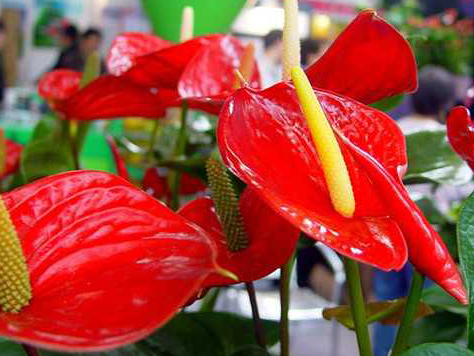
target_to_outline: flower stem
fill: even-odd
[[[25,352],[28,356],[40,356],[39,353],[35,347],[25,344],[21,344]]]
[[[256,339],[259,345],[264,349],[266,349],[266,338],[265,331],[262,324],[259,313],[258,305],[254,286],[252,282],[245,284],[249,298],[252,310],[253,323],[254,325]]]
[[[188,106],[186,101],[183,101],[181,108],[180,123],[180,127],[173,154],[173,158],[178,158],[184,154],[186,146],[187,138],[187,120]],[[181,173],[177,170],[169,173],[169,184],[171,192],[171,199],[170,206],[172,210],[177,210],[179,207],[179,189],[181,177]]]
[[[403,314],[402,321],[396,335],[395,343],[391,355],[395,356],[400,354],[406,350],[407,342],[410,336],[413,325],[413,323],[417,313],[419,304],[421,297],[425,277],[419,273],[413,270],[413,275],[410,289],[408,297],[405,305]]]
[[[153,158],[154,149],[160,126],[159,120],[155,119],[153,126],[152,131],[150,135],[148,148],[147,155],[147,163],[149,164],[152,162]]]
[[[360,274],[357,262],[348,258],[344,258],[344,263],[347,277],[350,299],[351,311],[353,316],[359,350],[360,356],[372,356],[371,342],[370,337],[366,315],[364,299],[362,291]]]
[[[213,287],[215,288],[210,289],[206,295],[202,300],[199,312],[209,312],[213,311],[221,290],[221,288],[217,287]]]
[[[280,286],[280,303],[281,307],[280,328],[280,356],[289,356],[290,354],[289,320],[290,294],[290,289],[291,273],[293,266],[295,258],[295,251],[286,264],[281,267]]]

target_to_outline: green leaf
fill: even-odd
[[[142,343],[138,343],[121,348],[105,352],[91,353],[77,353],[57,352],[45,350],[40,350],[40,356],[159,356],[147,347],[142,345]]]
[[[25,147],[20,160],[20,168],[24,181],[27,183],[43,177],[74,169],[74,161],[70,146],[66,139],[58,135],[54,134],[49,137],[32,141]]]
[[[265,350],[258,346],[248,346],[232,354],[231,356],[269,356],[270,354]]]
[[[253,346],[258,346],[255,339],[253,323],[252,319],[245,318],[234,314],[222,312],[202,312],[198,313],[180,313],[164,327],[149,338],[145,340],[146,343],[162,353],[177,356],[231,356],[245,348]],[[277,322],[263,320],[262,323],[265,330],[268,346],[272,346],[278,342],[279,334],[279,327]]]
[[[443,343],[427,343],[415,347],[403,353],[402,356],[474,356],[474,352],[468,350],[460,346],[455,344]]]
[[[473,350],[474,346],[474,194],[471,194],[467,199],[462,209],[461,210],[457,229],[458,241],[458,250],[461,267],[467,287],[469,299],[468,316],[468,347]]]
[[[437,285],[432,286],[423,290],[422,297],[422,301],[432,307],[436,311],[447,311],[465,316],[467,316],[467,306],[460,304],[458,301]]]
[[[399,94],[391,97],[380,100],[374,103],[370,104],[370,106],[374,108],[382,111],[387,112],[396,108],[403,102],[404,95],[403,94]]]
[[[427,182],[444,184],[458,185],[467,183],[472,177],[472,172],[462,159],[457,156],[451,148],[447,140],[446,133],[443,129],[439,131],[424,131],[411,134],[406,136],[407,151],[408,159],[408,169],[404,177],[404,184],[423,183]]]
[[[412,345],[416,345],[431,342],[454,342],[459,340],[464,334],[466,326],[466,318],[461,315],[446,311],[436,313],[423,318],[414,324],[409,344]]]
[[[0,338],[0,355],[11,356],[27,356],[27,355],[23,348],[17,343],[6,339]]]

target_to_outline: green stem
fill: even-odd
[[[258,343],[262,348],[266,350],[266,338],[265,331],[262,324],[259,313],[258,305],[254,286],[252,282],[248,283],[245,283],[251,306],[256,339]]]
[[[289,320],[290,294],[290,289],[291,273],[293,266],[295,258],[295,252],[293,254],[285,265],[283,265],[281,269],[280,284],[280,303],[281,307],[280,328],[280,356],[289,356],[290,354]]]
[[[187,140],[187,120],[188,106],[186,101],[183,101],[181,109],[180,122],[180,128],[174,150],[172,158],[178,158],[185,153],[185,151]],[[170,207],[173,210],[177,210],[179,207],[179,189],[181,177],[181,172],[177,170],[169,173],[169,184],[171,192],[171,196]]]
[[[63,120],[57,119],[60,120],[61,126],[61,133],[62,137],[66,139],[69,144],[71,151],[73,159],[75,169],[78,170],[80,169],[79,156],[75,138],[72,136],[71,131],[70,121],[68,120]]]
[[[199,311],[202,312],[210,312],[214,310],[216,302],[217,302],[221,289],[222,288],[217,287],[213,287],[215,288],[210,289],[204,298],[202,299],[201,304]]]
[[[344,262],[348,284],[350,299],[351,311],[353,316],[356,333],[360,356],[372,356],[372,353],[370,337],[366,315],[364,299],[361,284],[361,280],[358,266],[356,261],[344,257]]]
[[[159,120],[155,119],[150,137],[149,142],[147,156],[148,164],[150,164],[153,160],[154,149],[156,142],[157,136],[160,126]]]
[[[398,330],[397,333],[393,349],[391,355],[395,356],[400,354],[405,351],[411,332],[413,325],[414,320],[416,316],[423,288],[424,280],[424,276],[415,271],[413,273],[412,281],[408,297],[405,305],[403,314],[402,321]]]

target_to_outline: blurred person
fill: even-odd
[[[322,45],[320,41],[311,38],[307,38],[301,41],[301,63],[303,68],[307,68],[317,61],[322,54]]]
[[[444,119],[448,110],[453,106],[456,100],[456,78],[442,67],[434,66],[426,66],[419,71],[418,91],[411,96],[412,101],[413,113],[401,119],[397,122],[405,135],[420,131],[430,131],[443,129]]]
[[[259,66],[262,82],[264,88],[271,86],[281,80],[282,76],[282,64],[283,42],[283,31],[275,29],[269,32],[263,39],[263,52],[259,59]]]
[[[80,50],[79,45],[79,32],[75,25],[67,25],[60,30],[58,40],[60,45],[62,49],[56,62],[52,69],[60,69],[60,68],[77,70],[81,71],[83,66],[83,61]]]
[[[101,31],[95,28],[89,28],[82,34],[80,42],[81,53],[85,59],[89,55],[95,51],[99,51],[102,39],[102,35]]]
[[[80,48],[82,59],[82,68],[79,70],[83,71],[85,64],[87,60],[88,56],[95,52],[99,52],[102,40],[102,33],[99,29],[95,28],[89,28],[82,34],[80,42]],[[104,61],[101,60],[100,64],[101,68],[101,72],[102,74],[106,72],[106,67]]]

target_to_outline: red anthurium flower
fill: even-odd
[[[95,351],[115,348],[143,338],[162,325],[196,292],[205,278],[215,270],[215,247],[203,231],[120,177],[103,172],[91,171],[73,171],[41,179],[2,196],[18,234],[27,263],[33,294],[30,304],[16,314],[0,312],[0,336],[46,348],[71,351]]]
[[[135,32],[126,32],[116,37],[112,43],[107,55],[106,61],[108,72],[116,76],[118,76],[133,66],[133,62],[135,58],[144,55],[163,49],[172,45],[173,44],[157,36],[145,33]]]
[[[334,210],[330,199],[322,169],[304,118],[301,113],[294,89],[291,85],[283,83],[261,92],[243,89],[232,96],[221,112],[218,130],[218,142],[224,160],[234,173],[247,183],[252,185],[273,208],[306,233],[332,247],[342,254],[386,270],[402,268],[407,258],[406,244],[412,262],[416,267],[459,299],[465,302],[465,292],[457,269],[441,239],[406,193],[399,176],[406,168],[406,156],[403,135],[393,121],[383,113],[360,104],[353,100],[322,91],[317,91],[318,97],[334,130],[368,156],[382,168],[383,176],[378,171],[374,172],[341,140],[342,151],[348,168],[356,201],[356,209],[353,218],[344,218]]]
[[[449,114],[446,122],[448,139],[454,151],[462,157],[474,171],[474,125],[471,119],[470,114],[468,109],[464,107],[459,106],[452,109]]]
[[[198,198],[183,206],[177,213],[199,226],[208,233],[217,246],[217,263],[224,268],[230,270],[240,278],[238,282],[226,277],[211,275],[201,284],[203,289],[215,286],[219,286],[242,282],[250,282],[261,278],[269,274],[286,263],[294,250],[299,235],[299,231],[273,211],[259,196],[253,188],[247,187],[240,198],[240,208],[249,242],[249,246],[241,251],[233,252],[228,250],[220,221],[216,214],[213,202],[209,197]]]
[[[79,90],[80,82],[82,77],[82,73],[77,71],[66,69],[57,69],[43,75],[39,81],[38,86],[38,90],[41,97],[48,101],[53,108],[72,95]]]
[[[0,179],[4,177],[17,171],[23,146],[9,139],[4,139],[5,149],[5,153],[6,157],[4,170],[0,175]]]
[[[238,69],[244,52],[244,46],[234,37],[226,35],[212,35],[200,37],[147,54],[135,55],[142,53],[138,50],[132,49],[128,51],[126,47],[129,34],[124,34],[121,41],[124,45],[120,51],[127,53],[125,63],[118,65],[116,60],[109,60],[108,65],[112,73],[117,74],[103,77],[91,83],[65,103],[61,109],[68,117],[83,120],[121,116],[136,116],[157,118],[157,108],[179,105],[181,100],[185,98],[190,107],[217,114],[225,98],[234,91],[235,77],[234,69]],[[256,63],[250,81],[251,86],[260,87],[260,78]],[[126,94],[116,90],[122,85],[131,89]],[[114,108],[103,108],[112,104]],[[112,47],[111,52],[115,52],[116,47]],[[106,101],[100,97],[104,97],[111,100]],[[108,58],[116,58],[113,54]]]
[[[400,269],[406,262],[408,249],[409,258],[416,268],[439,284],[462,302],[466,302],[466,292],[455,264],[441,239],[408,196],[401,181],[407,162],[404,137],[395,123],[383,113],[351,99],[319,89],[315,91],[333,129],[339,136],[339,142],[350,177],[355,198],[355,212],[352,218],[346,218],[336,212],[332,205],[320,162],[293,86],[288,83],[281,83],[260,92],[245,88],[232,95],[221,111],[217,135],[220,151],[225,163],[236,175],[255,189],[273,209],[303,231],[345,255],[385,270]],[[395,30],[370,11],[365,11],[342,33],[342,39],[349,37],[351,31],[366,28],[370,35],[367,42],[357,42],[350,45],[345,54],[347,58],[352,58],[351,51],[358,54],[359,61],[347,61],[341,70],[346,73],[342,81],[329,84],[333,91],[340,89],[348,96],[366,101],[381,99],[380,95],[390,95],[412,90],[416,85],[416,65],[409,47]],[[382,63],[370,65],[375,69],[375,76],[371,78],[369,68],[358,66],[361,53],[372,53],[371,38],[387,37],[386,43],[375,42],[385,53],[393,53],[392,44],[396,49],[399,62],[410,64],[408,69],[402,73],[392,68],[390,59],[384,72]],[[328,66],[327,78],[338,78],[339,61],[332,68]],[[366,82],[366,87],[354,84],[354,92],[344,84],[352,82],[352,76]],[[382,94],[373,95],[379,86]],[[346,42],[337,40],[334,46]],[[413,77],[405,81],[407,73]],[[337,51],[329,49],[328,55]]]
[[[143,189],[148,193],[158,199],[165,197],[170,197],[171,193],[167,182],[166,175],[160,173],[160,168],[152,167],[146,170],[142,183]],[[197,193],[206,190],[206,186],[202,180],[186,173],[182,173],[180,181],[179,194],[184,195],[196,194]]]
[[[126,79],[109,75],[104,75],[93,81],[67,100],[60,103],[57,108],[67,119],[92,120],[102,118],[111,118],[141,115],[142,117],[158,118],[164,116],[164,111],[165,103],[176,100],[175,92],[158,90],[146,89]]]

